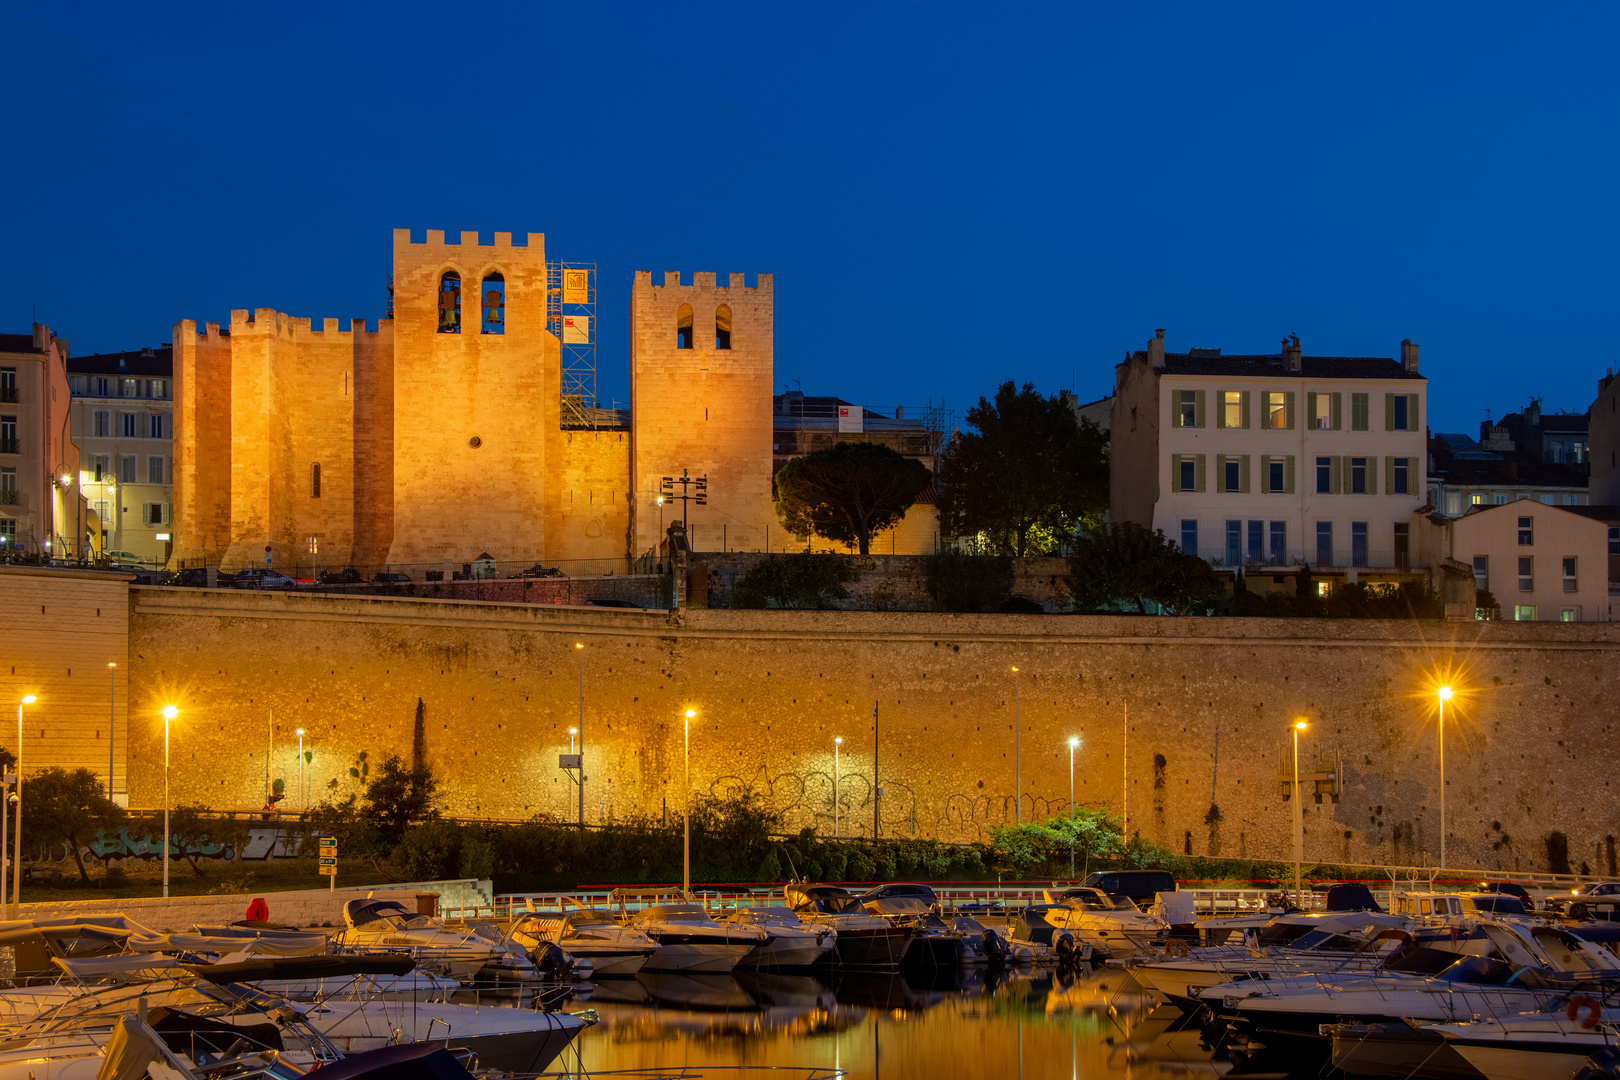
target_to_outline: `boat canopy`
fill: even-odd
[[[897,895],[868,900],[865,904],[866,910],[876,915],[891,916],[924,916],[932,913],[931,906],[918,895]]]
[[[864,909],[858,899],[847,890],[836,886],[824,885],[790,884],[784,887],[784,897],[787,903],[794,911],[824,914],[864,913]]]
[[[395,917],[409,919],[417,917],[417,913],[410,910],[397,900],[357,899],[346,902],[343,909],[344,921],[352,928],[358,928],[368,923]]]
[[[376,974],[402,976],[414,970],[417,961],[408,957],[392,955],[358,955],[324,956],[302,957],[267,957],[233,963],[208,965],[188,964],[183,966],[201,979],[214,983],[255,982],[265,980],[296,980],[334,978]]]

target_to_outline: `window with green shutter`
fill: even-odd
[[[1385,393],[1385,431],[1391,431],[1398,430],[1395,426],[1396,421],[1395,404],[1395,399],[1397,395],[1393,393]]]
[[[1202,429],[1205,425],[1205,414],[1206,416],[1205,404],[1206,392],[1200,389],[1195,391],[1195,426]]]
[[[1285,395],[1285,427],[1290,430],[1294,430],[1295,424],[1295,392],[1289,390]]]
[[[1171,486],[1172,492],[1180,493],[1183,489],[1181,476],[1182,460],[1182,455],[1174,453],[1171,457]]]

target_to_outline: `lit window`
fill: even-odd
[[[162,399],[166,397],[166,380],[150,380],[150,396],[154,399]]]
[[[1328,596],[1330,589],[1329,583],[1325,581],[1317,582],[1317,590],[1319,598]]]
[[[136,398],[140,397],[140,380],[136,379],[124,379],[122,382],[122,396],[126,398]]]
[[[1282,392],[1266,392],[1267,427],[1278,429],[1287,427],[1286,402],[1286,394]]]
[[[1571,608],[1562,608],[1560,612],[1560,621],[1565,622],[1575,622],[1580,621],[1580,610],[1579,606]]]
[[[1330,430],[1332,426],[1332,395],[1328,393],[1317,393],[1314,397],[1315,414],[1313,420],[1312,427],[1321,430]]]
[[[1514,617],[1515,621],[1537,621],[1537,607],[1534,605],[1517,605],[1514,609]]]
[[[1474,493],[1469,496],[1469,503],[1473,506],[1485,505],[1485,496],[1480,493]]]
[[[1462,511],[1462,496],[1458,493],[1447,493],[1446,498],[1446,513],[1451,516],[1458,516]]]

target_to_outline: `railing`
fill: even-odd
[[[20,505],[20,492],[16,489],[0,489],[0,505]]]
[[[0,403],[12,404],[20,402],[18,387],[13,386],[11,387],[0,387]]]
[[[20,454],[20,438],[12,438],[0,438],[0,453],[7,454]]]

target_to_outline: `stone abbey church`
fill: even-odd
[[[691,508],[691,524],[724,537],[732,550],[764,549],[772,512],[773,299],[771,274],[746,287],[742,274],[696,273],[685,286],[675,272],[656,285],[649,271],[635,273],[630,310],[631,411],[594,424],[564,422],[561,341],[547,329],[547,270],[542,233],[520,244],[503,232],[485,246],[469,231],[454,245],[434,230],[419,244],[405,230],[394,230],[392,315],[370,331],[362,319],[345,328],[267,309],[232,311],[229,326],[185,320],[175,326],[175,553],[180,565],[217,564],[227,570],[263,564],[267,548],[277,569],[306,576],[316,567],[431,569],[492,555],[503,573],[538,563],[564,566],[570,574],[624,572],[632,559],[657,549],[664,523],[682,516],[679,507],[658,505],[665,476],[707,476],[708,505]]]

